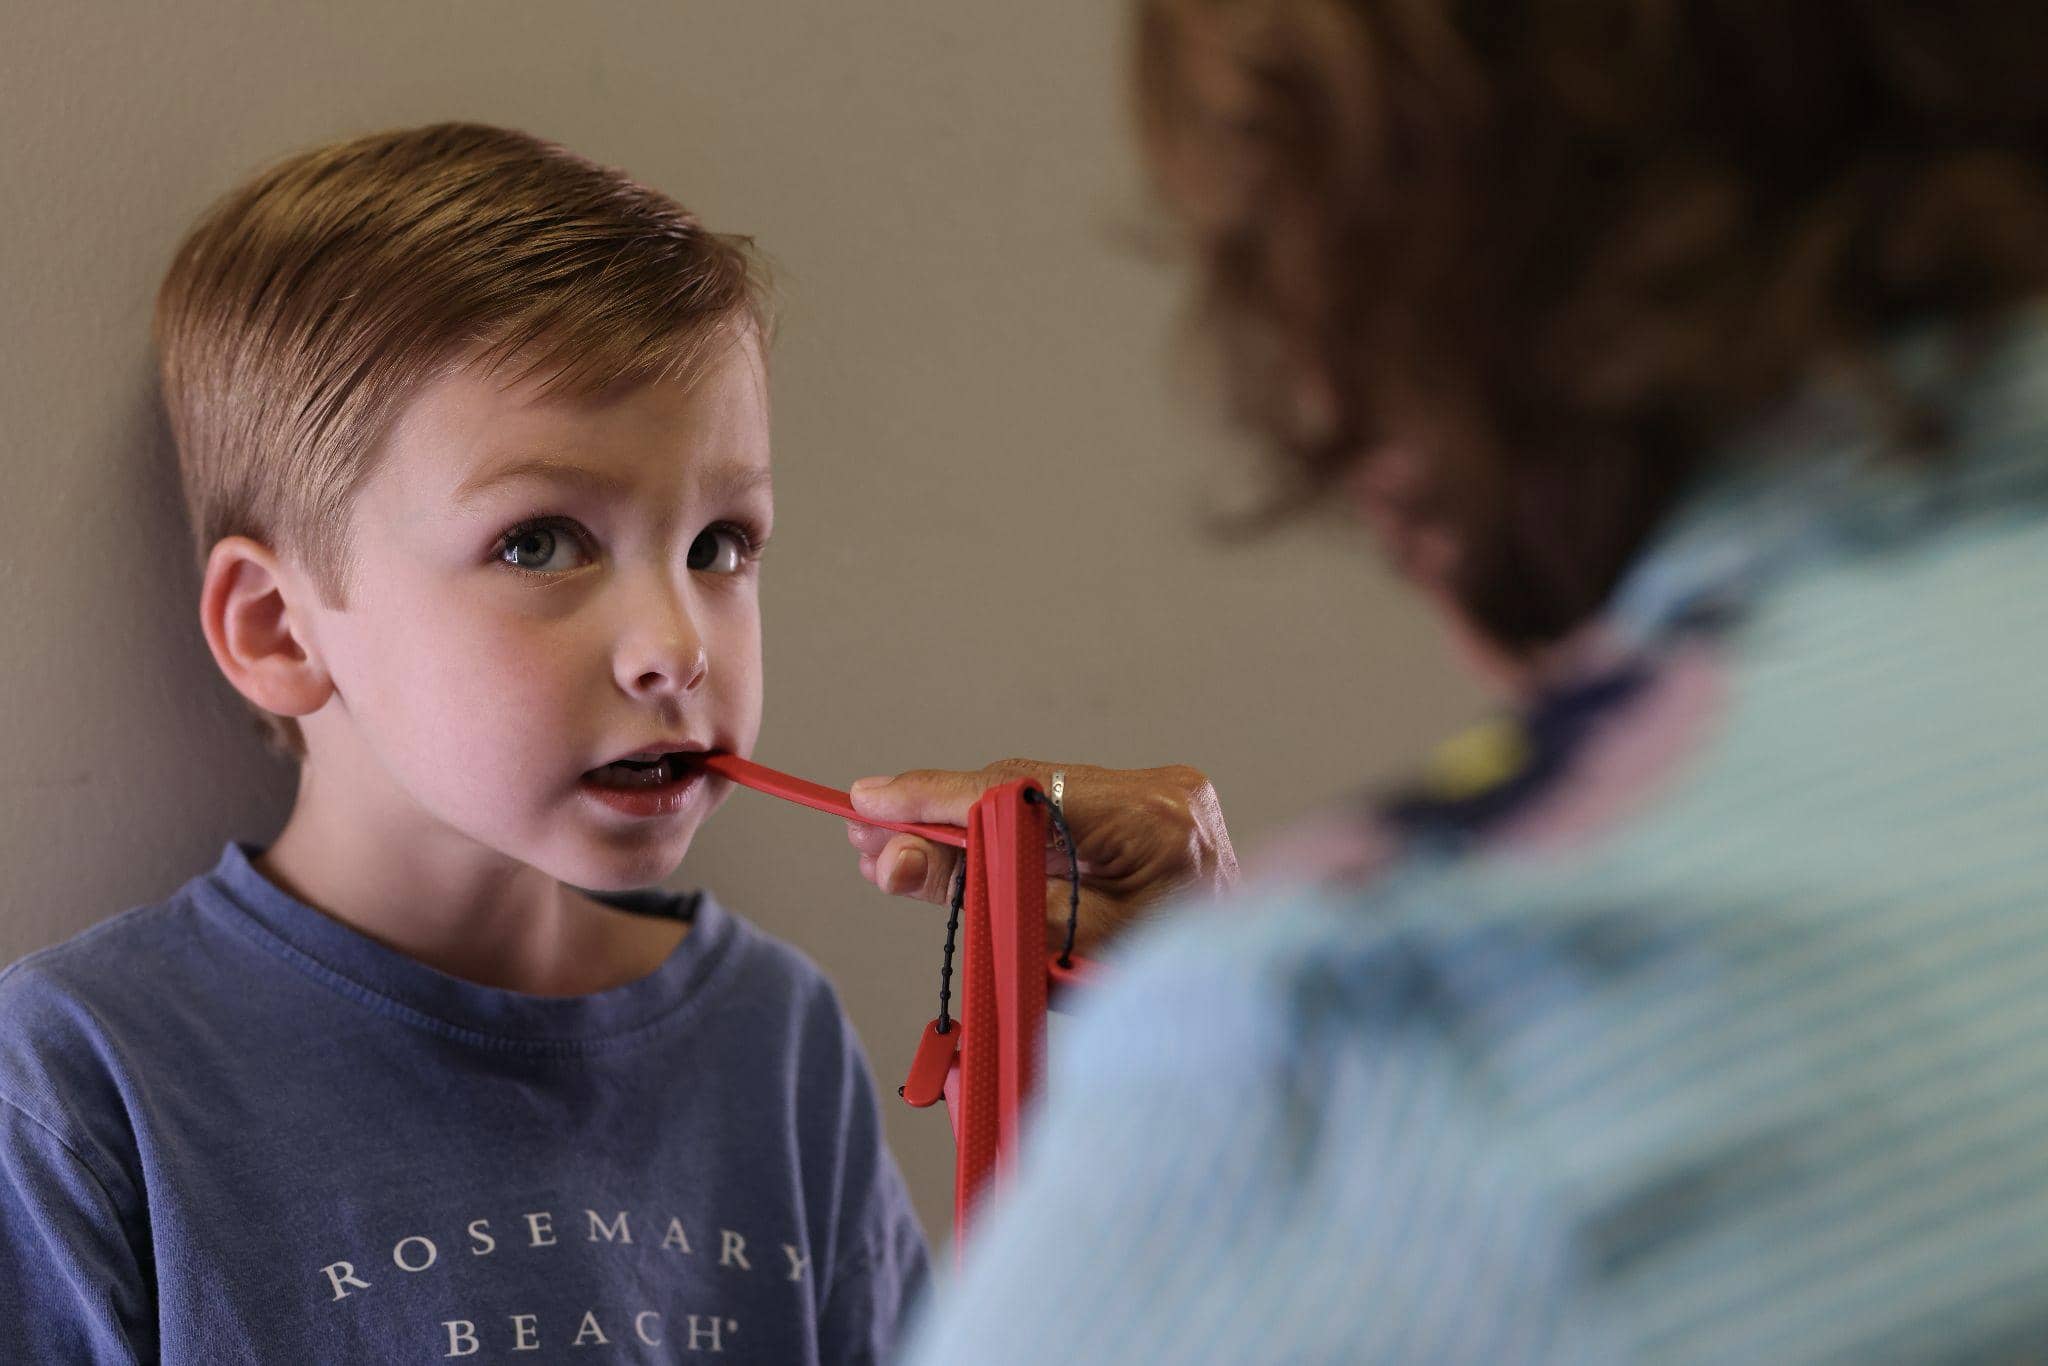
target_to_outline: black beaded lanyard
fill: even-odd
[[[1056,961],[1060,968],[1071,970],[1074,965],[1072,953],[1077,931],[1080,894],[1077,853],[1060,805],[1032,789],[1026,789],[1025,800],[1033,803],[1046,802],[1050,821],[1057,833],[1056,847],[1066,851],[1069,868],[1069,907],[1062,948]],[[950,989],[957,938],[966,887],[967,861],[963,857],[952,880],[949,917],[946,929],[940,978],[938,1015],[935,1022],[936,1031],[942,1034],[950,1032],[953,1023],[949,1015]],[[898,1087],[898,1095],[904,1094],[905,1087]]]

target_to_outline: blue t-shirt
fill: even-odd
[[[861,1048],[830,986],[805,958],[699,894],[647,890],[592,895],[620,909],[690,920],[693,928],[652,975],[593,995],[542,998],[460,980],[385,947],[287,895],[250,864],[262,848],[230,841],[216,866],[160,903],[120,915],[0,973],[0,1362],[372,1363],[720,1359],[777,1363],[883,1360],[927,1275],[926,1248],[896,1165],[883,1144],[874,1086]]]

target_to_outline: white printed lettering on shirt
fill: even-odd
[[[339,1261],[321,1269],[329,1277],[334,1289],[334,1299],[338,1300],[347,1296],[349,1292],[343,1288],[345,1284],[361,1289],[369,1289],[371,1284],[355,1277],[353,1265],[346,1261]]]
[[[690,1336],[687,1352],[723,1354],[723,1337],[739,1331],[737,1320],[690,1314]],[[446,1330],[448,1347],[443,1357],[475,1356],[481,1349],[481,1340],[474,1320],[445,1320],[439,1325]],[[526,1313],[507,1316],[512,1329],[512,1352],[538,1351],[542,1348],[538,1314]],[[595,1309],[586,1309],[580,1318],[578,1330],[570,1346],[615,1345],[606,1335]],[[654,1331],[662,1326],[663,1316],[659,1311],[643,1310],[632,1316],[634,1335],[641,1343],[653,1347],[663,1346],[665,1339]]]
[[[437,1259],[438,1251],[434,1243],[424,1236],[414,1235],[403,1239],[394,1246],[392,1253],[393,1262],[402,1270],[412,1273],[423,1271],[431,1267]],[[403,1254],[408,1244],[419,1243],[425,1247],[425,1260],[418,1265],[410,1265]]]
[[[700,1341],[708,1341],[710,1352],[722,1355],[722,1346],[720,1334],[721,1322],[715,1315],[709,1319],[707,1335],[700,1327],[698,1315],[692,1314],[688,1316],[689,1328],[689,1340],[686,1350],[694,1353],[704,1349]]]
[[[591,1229],[586,1241],[597,1242],[601,1231],[604,1235],[607,1242],[615,1241],[629,1244],[633,1242],[628,1225],[627,1212],[622,1210],[617,1213],[615,1221],[615,1228],[604,1223],[594,1210],[585,1209]]]
[[[594,1335],[594,1342],[599,1345],[611,1345],[603,1333],[592,1310],[586,1310],[575,1339],[571,1343],[572,1347],[585,1345],[586,1335]]]
[[[745,1238],[730,1229],[721,1229],[722,1245],[720,1266],[729,1266],[736,1262],[741,1269],[750,1271],[751,1267],[745,1255]]]

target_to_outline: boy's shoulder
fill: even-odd
[[[182,893],[160,902],[131,907],[52,945],[31,952],[0,969],[0,1041],[17,1042],[25,1035],[43,1035],[55,1028],[107,1021],[126,1013],[176,968],[193,932],[192,908]]]
[[[149,1036],[165,1013],[159,1008],[170,993],[186,994],[193,911],[181,895],[125,910],[58,943],[30,953],[0,970],[0,1109],[57,1140],[87,1164],[105,1188],[117,1191],[133,1140],[124,1118],[127,1107],[122,1059]]]

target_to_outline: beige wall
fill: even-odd
[[[227,837],[268,841],[288,810],[292,780],[251,739],[201,640],[171,457],[155,416],[146,333],[152,292],[177,235],[207,201],[261,161],[338,135],[455,116],[502,122],[553,136],[669,190],[719,228],[751,232],[778,263],[787,316],[776,364],[778,529],[765,583],[769,707],[758,756],[818,780],[1024,754],[1126,766],[1189,761],[1214,776],[1241,847],[1303,807],[1392,766],[1476,705],[1430,629],[1348,542],[1309,534],[1235,553],[1203,544],[1192,522],[1194,481],[1228,450],[1168,368],[1179,280],[1114,244],[1137,207],[1121,89],[1122,13],[1104,0],[1030,6],[627,0],[601,5],[362,1],[321,6],[190,0],[178,5],[13,4],[0,11],[0,201],[5,534],[0,536],[0,961],[164,894],[212,862]],[[892,1095],[932,1000],[942,922],[928,908],[886,900],[859,881],[839,823],[741,792],[702,836],[674,885],[702,884],[812,954],[838,981],[882,1080],[891,1136],[933,1229],[948,1218],[950,1145],[940,1115],[907,1111]]]

